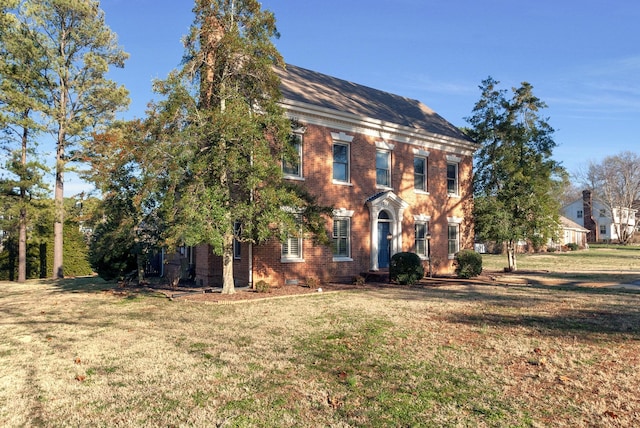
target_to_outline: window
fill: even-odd
[[[303,256],[302,252],[303,248],[303,240],[302,227],[300,226],[299,232],[294,235],[289,235],[282,244],[281,257],[283,262],[298,261],[303,261]]]
[[[607,235],[607,226],[605,225],[600,225],[599,230],[600,228],[600,234],[603,235]]]
[[[415,253],[422,258],[427,258],[429,254],[428,244],[429,246],[428,237],[428,222],[422,223],[415,223]]]
[[[389,151],[383,150],[376,150],[376,184],[380,186],[391,187],[390,160],[391,156]]]
[[[599,217],[606,217],[606,209],[600,209],[599,212]]]
[[[240,222],[235,222],[234,225],[234,230],[233,249],[234,259],[240,259],[241,257],[241,244],[239,240],[242,231],[241,230],[241,226]]]
[[[422,157],[414,157],[414,189],[420,191],[427,192],[427,169],[426,158]]]
[[[350,258],[350,218],[334,218],[333,225],[333,252],[334,258]]]
[[[283,165],[282,165],[284,176],[288,178],[303,178],[302,169],[302,145],[303,139],[302,134],[293,134],[290,143],[294,152],[296,155],[293,159],[289,160],[283,159]]]
[[[447,191],[449,195],[458,195],[458,163],[447,163]]]
[[[347,183],[349,182],[349,144],[334,143],[333,148],[333,180],[335,181]]]
[[[448,229],[448,252],[449,258],[454,258],[455,254],[459,252],[459,224],[449,224]]]
[[[577,210],[577,218],[579,219],[583,218],[583,211],[581,210]]]

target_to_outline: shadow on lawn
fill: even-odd
[[[484,327],[491,326],[500,328],[519,327],[527,328],[540,335],[587,337],[593,341],[593,334],[620,335],[636,339],[640,338],[640,291],[611,288],[582,287],[569,285],[558,286],[536,285],[492,285],[469,281],[449,282],[444,286],[393,288],[383,293],[379,293],[381,297],[396,299],[430,301],[446,301],[477,305],[461,311],[457,309],[442,314],[442,319],[453,324],[463,324]]]
[[[97,276],[87,276],[85,277],[78,277],[58,279],[45,279],[39,281],[43,284],[51,285],[60,289],[59,291],[77,293],[91,293],[100,292],[111,289],[117,288],[118,286],[117,282],[113,281],[106,281]]]
[[[536,334],[552,336],[567,336],[584,337],[588,336],[591,340],[595,339],[592,334],[617,335],[623,335],[617,339],[630,336],[637,340],[640,336],[640,312],[636,309],[620,312],[603,309],[571,309],[555,314],[512,314],[484,312],[480,314],[468,313],[454,313],[444,317],[450,322],[471,325],[476,325],[480,327],[492,326],[500,328],[507,327],[523,327],[535,330]],[[608,336],[607,341],[612,339]]]

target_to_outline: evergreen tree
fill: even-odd
[[[28,276],[27,267],[27,231],[29,223],[29,212],[33,207],[32,201],[41,196],[46,187],[43,181],[44,165],[37,159],[34,139],[43,129],[36,115],[45,109],[45,85],[44,72],[46,65],[36,44],[30,34],[30,29],[7,12],[9,6],[8,2],[0,2],[0,81],[0,142],[8,154],[5,167],[8,174],[0,177],[0,197],[4,198],[3,218],[5,225],[1,230],[13,232],[8,236],[13,243],[17,240],[18,282],[24,282]]]
[[[24,34],[38,50],[36,58],[42,58],[46,65],[42,75],[45,81],[42,87],[46,94],[47,105],[43,112],[49,132],[54,135],[56,146],[54,199],[55,203],[53,277],[63,277],[64,175],[68,162],[76,159],[74,149],[89,139],[89,132],[113,119],[114,113],[128,104],[128,95],[125,89],[105,77],[110,66],[123,67],[127,56],[117,45],[116,35],[105,25],[104,16],[97,0],[1,0],[11,18],[29,30]]]
[[[476,225],[476,234],[479,238],[507,244],[508,268],[516,271],[516,248],[519,241],[527,241],[538,247],[557,234],[559,213],[560,208],[556,194],[566,173],[560,164],[552,159],[552,152],[556,144],[552,137],[554,131],[547,119],[540,116],[540,110],[546,108],[546,104],[533,95],[532,86],[524,81],[519,88],[514,88],[512,99],[506,99],[506,91],[497,88],[499,83],[490,77],[479,86],[483,94],[475,105],[472,116],[466,119],[471,126],[466,132],[481,145],[475,156],[474,197],[474,214]]]
[[[281,98],[275,66],[284,67],[282,59],[270,39],[278,36],[273,13],[262,10],[258,0],[197,0],[194,7],[195,19],[186,43],[186,52],[182,68],[156,84],[156,90],[166,98],[149,113],[149,138],[155,143],[149,148],[147,171],[157,172],[158,193],[162,195],[161,216],[167,222],[166,242],[171,245],[182,244],[193,245],[207,243],[223,261],[223,293],[233,293],[233,238],[248,242],[262,242],[275,235],[282,239],[288,235],[309,232],[318,239],[326,241],[326,208],[318,207],[309,195],[283,181],[281,167],[291,136],[291,126],[278,102]],[[241,224],[240,234],[234,234],[234,224]]]

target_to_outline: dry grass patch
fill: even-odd
[[[0,426],[515,426],[632,426],[640,423],[638,358],[640,354],[640,294],[616,290],[456,285],[422,289],[381,288],[227,305],[209,305],[187,301],[173,301],[153,293],[112,291],[109,284],[66,280],[59,283],[0,284]]]

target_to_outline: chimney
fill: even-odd
[[[590,190],[583,190],[583,226],[590,231],[588,234],[588,242],[597,242],[598,238],[598,232],[597,225],[593,217],[592,195]]]

